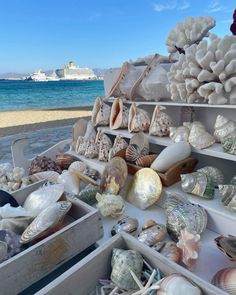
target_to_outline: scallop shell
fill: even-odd
[[[79,194],[79,180],[75,173],[66,170],[58,177],[57,181],[58,183],[63,185],[66,192],[70,194],[77,195]]]
[[[210,176],[207,174],[200,172],[192,172],[194,173],[185,174],[181,174],[181,187],[184,192],[193,194],[194,195],[205,198],[206,199],[213,199],[214,197],[214,184]]]
[[[205,209],[199,205],[193,204],[184,204],[182,205],[176,206],[172,211],[167,214],[167,231],[173,240],[177,242],[179,237],[181,233],[181,230],[185,228],[190,232],[195,232],[196,234],[200,234],[205,230],[207,223],[207,215]]]
[[[111,107],[105,103],[101,97],[97,97],[94,104],[92,114],[92,122],[94,126],[108,126],[109,124],[110,115],[111,111]]]
[[[140,253],[134,250],[123,250],[115,248],[114,247],[112,254],[111,264],[112,268],[111,276],[111,280],[121,289],[129,290],[138,289],[138,286],[132,276],[130,272],[131,269],[133,272],[140,281],[141,277],[143,265],[143,259]]]
[[[218,115],[214,126],[215,131],[214,132],[214,136],[217,142],[222,142],[226,140],[228,138],[236,135],[236,124],[233,120],[229,120],[229,119],[221,115]]]
[[[175,142],[186,141],[188,141],[190,130],[185,126],[181,126],[177,127],[169,127],[170,134],[169,135],[171,139]]]
[[[153,169],[147,168],[143,168],[136,172],[128,188],[127,193],[127,200],[135,206],[143,210],[154,204],[160,197],[162,190],[162,184],[159,176]]]
[[[137,219],[126,216],[118,221],[117,224],[114,225],[111,230],[111,235],[113,236],[117,234],[117,233],[124,232],[131,234],[134,234],[138,228],[138,224],[139,224]]]
[[[26,229],[23,233],[20,240],[21,243],[24,244],[34,240],[40,236],[47,231],[58,225],[61,221],[62,222],[65,216],[70,209],[72,205],[71,202],[67,201],[61,201],[53,204],[52,204],[42,211]]]
[[[223,290],[229,294],[234,295],[236,294],[236,268],[224,268],[217,272],[212,279],[212,284]]]
[[[218,168],[211,166],[206,166],[196,171],[204,173],[211,177],[212,180],[215,186],[218,186],[219,184],[223,184],[225,183],[225,179],[222,171]]]
[[[111,193],[101,194],[97,193],[96,196],[97,201],[98,201],[97,205],[96,205],[103,217],[104,216],[110,216],[114,218],[115,218],[123,214],[125,208],[125,204],[123,199],[121,196],[117,195],[109,194]]]
[[[138,145],[134,144],[131,144],[126,148],[125,157],[127,161],[127,162],[131,162],[131,163],[135,162],[139,157],[140,159],[141,153],[141,151]]]
[[[74,162],[69,166],[68,171],[76,173],[76,171],[83,173],[85,170],[87,166],[84,162],[80,161],[76,161]]]
[[[128,125],[128,129],[130,133],[133,132],[148,131],[150,124],[150,120],[149,115],[145,110],[138,108],[137,107],[135,103],[132,103],[131,107],[129,111],[129,118]]]
[[[119,157],[115,157],[106,164],[101,180],[101,182],[100,186],[102,191],[106,193],[117,194],[119,193],[121,189],[124,185],[128,174],[127,164],[126,164],[125,160]]]
[[[74,156],[66,154],[60,154],[56,156],[56,158],[55,163],[63,169],[68,169],[68,168],[71,164],[72,163],[77,160],[76,159]]]
[[[138,166],[143,167],[150,167],[154,161],[157,157],[159,155],[155,154],[151,154],[151,155],[142,156],[137,159],[135,164]]]
[[[0,190],[0,206],[3,206],[8,203],[13,207],[18,207],[19,205],[18,203],[12,195],[7,192],[3,190]]]
[[[12,231],[16,233],[17,234],[22,234],[24,231],[28,226],[32,220],[32,218],[30,217],[15,217],[13,218],[5,218],[1,220],[0,221],[0,230],[7,229]]]
[[[150,126],[149,130],[149,134],[161,137],[164,136],[168,136],[170,131],[169,127],[173,124],[171,119],[170,116],[163,112],[161,112],[161,109],[165,109],[164,107],[160,107],[160,105],[156,105],[155,109],[154,109]]]
[[[84,156],[87,158],[91,159],[96,158],[98,157],[98,153],[99,153],[98,147],[94,140],[92,139],[93,140],[89,140],[89,144],[88,144],[86,149],[85,152]]]
[[[112,106],[111,110],[110,123],[110,128],[112,129],[116,129],[127,128],[128,126],[129,110],[126,106],[125,107],[121,98],[116,98],[113,103]]]
[[[230,236],[226,237],[222,236],[218,236],[220,237],[215,238],[215,242],[218,248],[219,249],[232,261],[236,261],[236,237]]]
[[[236,185],[219,185],[219,193],[221,197],[221,200],[225,207],[234,212],[236,212]]]
[[[113,144],[113,146],[109,153],[109,159],[111,159],[120,151],[127,148],[128,145],[126,141],[122,136],[118,135],[117,135]]]
[[[58,178],[60,174],[54,171],[42,171],[44,172],[39,172],[32,175],[31,174],[31,179],[34,181],[46,180],[53,183],[57,183],[57,178]]]
[[[222,144],[224,151],[230,154],[236,155],[236,136],[235,136],[228,138],[224,140]]]
[[[164,242],[163,241],[155,244],[152,248],[159,252],[169,260],[170,260],[176,263],[180,263],[182,259],[182,250],[178,248],[175,242],[170,241]]]
[[[153,246],[156,243],[162,241],[165,237],[167,233],[166,228],[164,225],[160,224],[156,224],[146,229],[142,230],[143,231],[139,234],[138,239],[141,242],[149,246]]]
[[[56,202],[62,197],[64,190],[64,186],[61,184],[56,184],[52,185],[45,185],[30,194],[26,199],[24,203],[23,207],[33,215],[31,216],[36,216],[46,208],[50,205]]]
[[[87,128],[87,122],[88,124],[87,120],[80,118],[82,119],[80,119],[73,125],[72,134],[72,148],[76,149],[76,144],[79,136],[84,136],[85,133]]]
[[[199,149],[203,149],[208,147],[214,144],[215,142],[215,140],[213,136],[209,133],[201,128],[201,126],[199,129],[198,125],[194,125],[191,129],[188,140],[191,145],[195,148]]]

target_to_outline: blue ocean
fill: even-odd
[[[104,96],[103,80],[83,81],[54,81],[44,82],[22,81],[14,81],[2,80],[0,83],[0,111],[20,110],[31,109],[42,109],[55,108],[72,107],[93,105],[96,96]]]

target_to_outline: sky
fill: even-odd
[[[107,68],[120,66],[124,61],[155,53],[167,54],[165,43],[169,31],[179,22],[190,16],[200,16],[209,15],[216,19],[216,27],[211,31],[219,36],[230,34],[229,28],[232,21],[232,15],[236,4],[236,0],[133,0],[37,0],[0,0],[0,73],[13,72],[23,73],[31,72],[40,68],[46,70],[60,68],[72,59],[81,67],[87,66],[93,68]]]

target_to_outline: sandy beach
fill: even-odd
[[[70,125],[77,121],[79,117],[87,117],[91,116],[92,106],[86,107],[60,108],[54,109],[26,110],[16,111],[12,111],[0,112],[0,137],[23,132],[32,131],[44,128],[61,127],[66,125]]]

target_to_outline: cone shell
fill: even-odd
[[[161,137],[164,136],[168,136],[170,131],[169,127],[173,124],[171,119],[170,116],[165,113],[161,111],[161,107],[158,105],[157,105],[154,110],[149,130],[149,134]]]
[[[223,184],[225,183],[225,179],[222,171],[218,168],[211,166],[206,166],[196,171],[204,173],[211,177],[212,180],[215,186],[218,186],[219,184]]]
[[[222,142],[226,140],[227,138],[231,137],[236,136],[236,124],[233,120],[229,120],[229,119],[221,115],[218,115],[216,120],[214,128],[215,128],[214,135],[215,138],[217,142]]]
[[[113,158],[118,152],[122,150],[127,148],[128,144],[127,143],[123,137],[119,135],[117,135],[113,144],[113,146],[109,153],[109,159]]]
[[[112,105],[110,119],[110,128],[112,129],[116,129],[127,128],[128,126],[129,110],[123,103],[122,98],[116,98],[113,103]]]
[[[215,140],[213,136],[209,133],[196,125],[194,125],[191,129],[188,140],[189,140],[189,142],[194,148],[201,149],[207,148],[215,143]]]
[[[133,132],[148,131],[150,124],[150,120],[149,115],[145,110],[138,108],[137,107],[135,103],[132,103],[131,107],[129,111],[129,116],[128,129],[130,133]]]
[[[226,237],[222,236],[220,236],[215,239],[215,242],[218,248],[219,249],[232,261],[236,261],[236,237],[230,236]]]
[[[236,155],[236,136],[228,138],[225,140],[224,140],[222,145],[225,152],[226,152],[230,154]]]
[[[105,103],[101,97],[97,97],[94,104],[92,114],[92,122],[94,126],[108,126],[109,124],[110,115],[111,111],[111,107]]]
[[[219,191],[221,198],[221,200],[225,207],[226,207],[230,210],[234,212],[236,212],[236,185],[219,185]]]
[[[159,155],[155,154],[151,154],[151,155],[142,156],[137,159],[136,161],[136,165],[142,167],[150,167],[153,162],[157,157]]]
[[[229,294],[231,295],[235,295],[236,293],[236,268],[224,268],[217,272],[212,279],[212,284],[223,290]]]
[[[72,133],[72,147],[75,149],[77,141],[79,136],[84,136],[85,133],[87,128],[87,122],[88,124],[87,120],[83,119],[79,119],[73,126]]]

